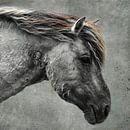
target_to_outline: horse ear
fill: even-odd
[[[94,23],[97,24],[100,20],[101,19],[98,19],[94,20]]]
[[[83,18],[79,18],[74,24],[71,28],[71,31],[76,34],[79,34],[83,27],[84,26],[86,17],[81,17]]]

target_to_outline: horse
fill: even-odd
[[[31,85],[45,80],[49,80],[52,86],[59,96],[62,99],[69,103],[76,105],[84,114],[85,119],[92,125],[104,122],[108,115],[110,111],[111,105],[111,98],[109,89],[103,78],[102,73],[102,68],[104,64],[105,56],[105,44],[103,38],[103,34],[101,29],[96,23],[96,21],[88,20],[84,17],[79,18],[79,17],[70,15],[62,14],[58,14],[48,13],[44,11],[39,11],[28,9],[23,9],[15,7],[0,7],[0,103],[6,100],[10,97],[15,95],[21,91],[26,87]]]

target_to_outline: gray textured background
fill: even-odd
[[[60,99],[51,87],[49,82],[46,81],[29,87],[20,93],[4,102],[0,106],[0,130],[130,130],[130,52],[130,41],[129,37],[130,31],[130,0],[0,0],[0,5],[6,5],[17,6],[25,8],[42,9],[52,12],[57,12],[76,15],[79,16],[87,16],[88,19],[92,19],[101,18],[100,24],[103,28],[107,51],[106,63],[103,70],[106,81],[110,89],[112,98],[112,108],[109,116],[105,122],[101,124],[93,126],[88,124],[84,119],[83,114],[76,106],[67,103]]]

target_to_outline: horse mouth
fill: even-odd
[[[97,113],[94,108],[91,106],[92,107],[84,111],[84,116],[86,121],[87,120],[88,122],[89,123],[93,125],[98,124],[104,122],[104,120],[106,119],[107,116],[106,117],[105,116],[102,116],[102,113]],[[101,115],[101,116],[100,116]]]
[[[85,110],[84,113],[85,120],[89,121],[87,122],[93,125],[97,123],[96,114],[93,109],[88,109],[90,110]]]

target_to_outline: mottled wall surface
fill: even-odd
[[[105,122],[101,124],[93,126],[88,124],[85,120],[81,111],[75,106],[67,103],[59,98],[56,94],[51,87],[49,82],[43,82],[29,87],[25,89],[20,93],[4,102],[0,104],[0,130],[129,130],[130,128],[130,52],[130,41],[129,37],[130,33],[130,7],[130,0],[0,0],[0,5],[6,5],[17,6],[25,8],[42,9],[52,12],[57,12],[76,15],[79,16],[85,16],[89,19],[94,19],[99,18],[101,19],[99,24],[102,26],[106,43],[107,52],[106,63],[104,67],[104,76],[109,87],[111,92],[112,102],[112,108],[109,116]]]

